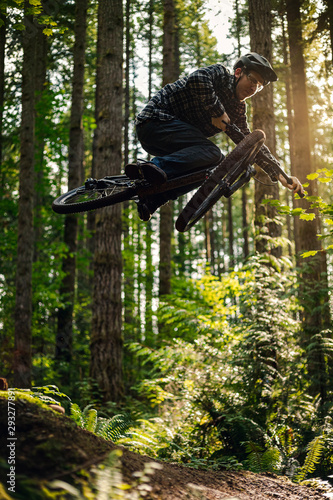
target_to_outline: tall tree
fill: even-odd
[[[16,285],[15,322],[14,378],[15,387],[29,388],[31,384],[31,349],[32,327],[32,267],[34,243],[33,220],[34,178],[34,145],[35,111],[35,69],[36,47],[36,34],[37,30],[33,22],[33,16],[28,14],[30,7],[29,1],[26,0],[24,6],[24,21],[25,29],[23,33],[22,99],[22,110],[20,136],[21,147],[20,156],[19,199],[17,256]]]
[[[97,382],[105,401],[111,400],[116,401],[121,398],[123,391],[122,368],[122,326],[121,279],[122,270],[121,241],[122,222],[120,205],[102,209],[96,215],[94,266],[93,316],[92,322],[90,375]],[[97,177],[119,173],[122,165],[121,147],[122,143],[122,77],[123,41],[123,13],[121,0],[104,0],[99,3],[98,12],[97,72],[96,79],[96,117],[95,168]]]
[[[249,0],[249,22],[251,46],[251,50],[256,52],[266,57],[270,62],[272,59],[271,20],[271,0]],[[253,128],[263,129],[267,135],[266,143],[274,155],[275,149],[275,126],[273,96],[273,86],[269,85],[263,90],[252,98],[253,114]],[[278,198],[279,194],[278,185],[269,186],[257,182],[255,186],[255,216],[257,231],[265,231],[271,237],[281,236],[281,227],[272,220],[276,215],[276,208],[261,203],[264,198]],[[267,234],[265,234],[265,238],[258,237],[256,243],[256,249],[260,252],[267,250],[266,240]],[[259,178],[267,184],[268,177],[262,173]],[[281,249],[274,249],[270,250],[276,255],[281,255]],[[264,221],[268,217],[268,222]]]
[[[73,52],[73,63],[72,96],[69,139],[68,187],[69,191],[81,184],[82,178],[84,151],[82,118],[83,112],[84,84],[86,37],[87,19],[87,0],[76,0],[75,7],[75,19],[74,28],[75,40]],[[78,221],[76,215],[66,215],[65,220],[64,241],[67,247],[67,253],[62,263],[62,268],[64,275],[60,291],[64,305],[58,309],[58,319],[56,345],[56,358],[69,362],[72,356],[73,320],[73,313],[75,293],[75,279]]]
[[[242,229],[244,241],[243,250],[243,258],[247,259],[249,255],[249,242],[248,219],[248,211],[247,204],[248,206],[247,189],[246,184],[242,189]],[[239,4],[239,0],[235,0],[235,32],[237,43],[237,54],[239,58],[241,55],[241,41],[242,23],[242,19]]]
[[[174,0],[164,0],[163,43],[163,86],[176,80],[179,76],[179,64],[176,56],[178,52],[176,46],[176,34],[177,30],[176,25],[176,9]],[[171,263],[172,245],[171,243],[173,231],[173,204],[170,202],[161,208],[160,213],[160,256],[159,271],[160,275],[159,282],[159,295],[171,294]]]
[[[0,165],[2,161],[2,152],[3,148],[2,144],[3,142],[2,137],[3,123],[2,125],[3,119],[4,95],[5,85],[5,55],[6,33],[6,5],[1,7],[0,8]]]
[[[294,115],[294,128],[291,164],[293,174],[303,180],[313,171],[313,164],[311,156],[311,145],[304,55],[303,50],[303,38],[301,16],[301,5],[300,0],[286,0],[286,7],[288,26],[289,45],[291,72],[292,96]],[[327,272],[325,256],[324,252],[320,252],[316,256],[298,260],[301,269],[299,276],[301,286],[300,299],[304,309],[303,320],[303,340],[305,348],[311,345],[313,336],[326,327],[329,319],[329,298],[327,294]],[[327,396],[325,355],[322,349],[318,349],[315,354],[309,348],[308,367],[312,392],[320,394],[324,402]],[[317,217],[310,222],[295,218],[295,238],[297,254],[310,249],[320,249],[321,245],[317,237],[319,230]],[[315,195],[317,190],[315,182],[311,182],[307,189],[309,195]],[[305,202],[301,200],[294,200],[294,207],[306,207]]]
[[[39,119],[36,121],[35,140],[35,182],[36,188],[34,194],[34,256],[33,258],[34,262],[39,261],[39,250],[42,237],[43,224],[42,209],[45,198],[44,180],[45,182],[44,163],[45,135],[45,118],[44,114],[45,100],[47,63],[48,47],[47,36],[44,34],[42,29],[38,29],[36,33],[36,53],[35,76],[35,99],[36,115]]]

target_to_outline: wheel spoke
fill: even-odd
[[[106,188],[82,188],[82,190],[78,191],[75,196],[68,197],[68,199],[65,199],[64,202],[65,204],[82,203],[86,201],[95,200],[116,194],[123,191],[125,189],[127,189],[127,186],[117,185],[111,185]]]

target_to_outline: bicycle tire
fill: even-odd
[[[179,232],[185,232],[195,225],[222,196],[228,194],[229,188],[245,170],[244,166],[250,165],[253,161],[258,151],[261,147],[265,140],[265,133],[261,130],[255,130],[244,138],[224,159],[212,172],[208,178],[203,183],[184,208],[177,219],[175,226]]]
[[[136,194],[135,188],[132,185],[133,181],[123,175],[117,176],[110,176],[100,180],[88,179],[84,185],[69,191],[63,194],[53,201],[52,208],[57,214],[71,214],[93,210],[116,204],[125,201],[132,199]]]

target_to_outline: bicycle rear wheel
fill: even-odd
[[[52,205],[52,209],[57,213],[62,214],[68,214],[88,211],[116,204],[133,198],[136,193],[133,182],[123,174],[118,176],[110,176],[99,180],[93,179],[88,179],[84,186],[79,187],[63,194],[55,200]]]
[[[212,172],[210,176],[204,182],[190,200],[180,214],[176,222],[176,229],[180,232],[185,232],[195,225],[212,206],[223,196],[230,194],[230,188],[244,172],[248,165],[252,163],[258,151],[261,147],[265,140],[265,133],[260,130],[255,130],[241,141]]]

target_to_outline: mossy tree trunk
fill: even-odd
[[[121,243],[122,220],[121,215],[121,204],[99,210],[96,214],[96,221],[94,267],[93,315],[92,323],[90,376],[97,382],[105,401],[117,401],[122,397],[123,391],[122,366],[122,312],[121,289],[122,268]],[[123,13],[121,0],[102,0],[98,8],[97,78],[96,85],[96,118],[95,165],[97,178],[119,173],[122,165],[121,149],[122,143],[122,101]]]
[[[300,284],[299,297],[304,309],[302,320],[303,325],[302,340],[308,356],[308,370],[310,382],[310,390],[315,395],[320,393],[322,402],[327,399],[328,381],[328,373],[331,368],[327,366],[327,357],[321,341],[317,340],[322,330],[326,329],[330,323],[330,318],[326,258],[325,253],[320,251],[316,256],[303,259],[300,254],[308,250],[321,250],[321,245],[316,233],[320,232],[318,217],[310,221],[305,221],[295,217],[295,244],[300,270],[298,275]],[[286,0],[286,7],[288,30],[292,89],[293,117],[293,142],[291,162],[292,173],[304,183],[306,176],[314,171],[314,166],[311,153],[311,140],[307,94],[305,64],[303,49],[303,39],[301,15],[301,4],[299,0]],[[317,195],[317,184],[312,180],[306,190],[309,195]],[[308,202],[294,199],[294,207],[308,208]]]
[[[33,17],[27,14],[30,3],[26,0],[24,22],[26,28],[23,32],[22,98],[22,108],[20,138],[21,143],[20,158],[19,193],[18,233],[17,254],[16,289],[15,318],[14,380],[14,387],[27,388],[31,387],[31,362],[32,314],[32,268],[34,244],[33,217],[34,185],[34,143],[35,121],[35,69],[36,29],[33,23]]]
[[[277,199],[279,196],[279,189],[277,184],[270,187],[257,182],[255,185],[255,217],[256,231],[258,235],[256,242],[256,250],[261,253],[268,251],[277,256],[281,256],[281,248],[270,248],[267,244],[267,236],[273,238],[281,235],[281,227],[271,220],[277,215],[275,207],[260,204],[264,198],[270,198]],[[266,57],[270,62],[272,59],[271,20],[271,0],[249,0],[249,21],[251,45],[251,50],[256,52]],[[275,151],[275,127],[273,97],[273,84],[266,87],[252,99],[253,113],[253,129],[263,129],[266,134],[266,144],[274,155]],[[258,175],[265,183],[270,183],[269,179],[263,172]],[[264,231],[263,238],[259,237],[261,231]]]

